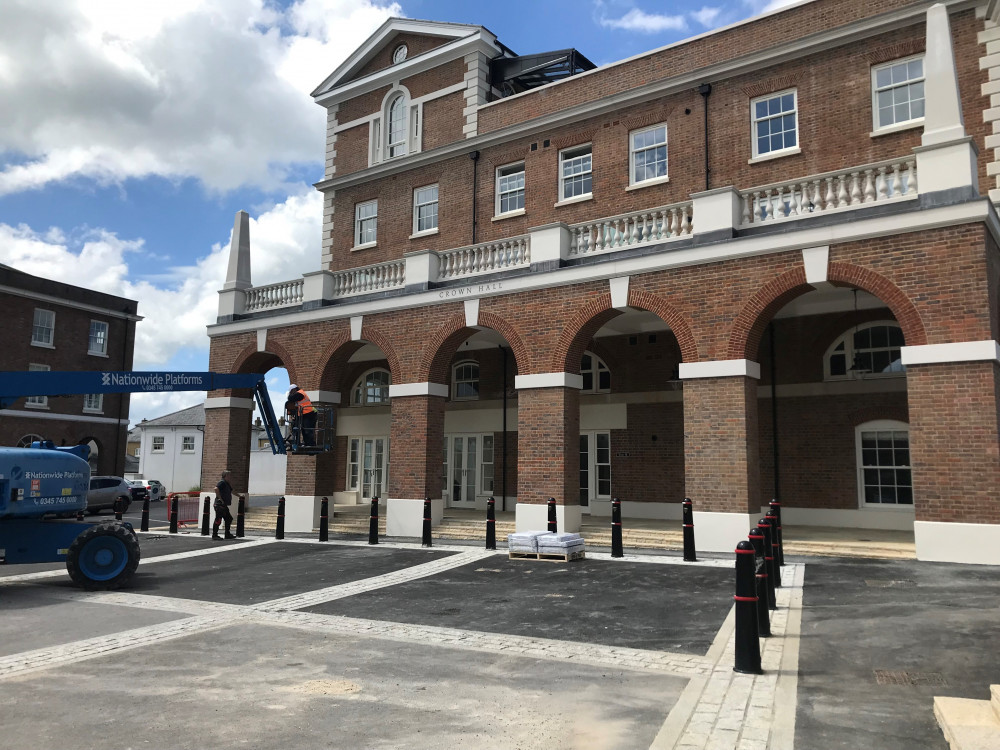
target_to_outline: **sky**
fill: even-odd
[[[258,285],[292,279],[319,268],[322,204],[313,184],[323,177],[325,110],[311,101],[310,92],[390,16],[483,25],[519,55],[573,47],[601,66],[793,3],[789,0],[696,0],[690,3],[649,0],[510,0],[500,3],[457,0],[0,0],[0,262],[28,273],[138,300],[134,370],[208,370],[207,325],[215,321],[236,211],[249,211],[253,284]],[[130,424],[201,403],[202,393],[133,394]],[[279,409],[288,382],[283,370],[270,373],[267,382]]]

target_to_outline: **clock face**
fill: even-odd
[[[406,45],[402,44],[394,50],[392,59],[394,63],[399,63],[406,59],[408,50]]]

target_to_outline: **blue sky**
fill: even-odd
[[[324,110],[312,103],[309,93],[390,15],[485,25],[518,54],[574,47],[600,66],[786,5],[790,0],[707,0],[691,3],[644,0],[508,0],[502,4],[461,0],[157,0],[4,0],[0,31],[0,262],[28,272],[139,300],[135,369],[207,370],[208,342],[204,326],[214,321],[235,212],[250,211],[253,282],[257,284],[294,278],[319,266],[321,200],[311,185],[322,177]],[[130,419],[152,418],[199,402],[201,393],[134,395]],[[274,391],[282,391],[288,382],[278,372],[268,380]]]

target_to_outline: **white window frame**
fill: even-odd
[[[25,406],[29,408],[40,409],[49,409],[48,396],[29,396],[25,398]],[[35,363],[29,363],[28,368],[28,372],[46,372],[51,371],[50,365]]]
[[[108,341],[109,335],[109,325],[107,322],[91,319],[88,337],[88,354],[98,356],[107,356]],[[94,334],[94,330],[95,326],[103,326],[103,344],[101,348],[93,348]]]
[[[477,501],[481,497],[495,496],[498,478],[495,473],[497,468],[496,457],[497,440],[494,433],[449,433],[444,434],[442,470],[442,493],[447,503],[451,508],[452,497],[451,486],[450,461],[455,439],[463,439],[468,446],[468,439],[475,439],[475,467],[476,473],[475,496],[472,501],[463,502],[460,507],[472,507],[473,501]]]
[[[87,413],[103,413],[103,393],[98,393],[94,394],[84,394],[83,411]]]
[[[609,502],[612,498],[612,446],[610,430],[580,431],[580,441],[586,440],[588,444],[587,452],[589,463],[587,467],[580,466],[580,475],[586,470],[590,483],[588,490],[588,506],[592,507],[591,502]],[[599,448],[598,444],[601,437],[607,437],[607,462],[599,462]],[[607,466],[607,479],[600,479],[600,470],[602,466]],[[601,481],[607,482],[607,493],[600,493]]]
[[[479,362],[475,360],[464,360],[455,364],[452,369],[452,400],[461,401],[478,400],[480,397],[480,376],[481,370]],[[475,375],[474,379],[460,379],[459,374],[460,370],[466,367],[475,367]],[[459,395],[459,383],[468,384],[474,384],[475,393],[472,395]]]
[[[386,108],[385,130],[386,136],[385,150],[386,160],[405,157],[407,152],[409,129],[407,99],[403,92],[396,92],[389,102]],[[399,113],[398,123],[399,127],[394,130],[394,111]],[[398,139],[394,141],[394,135],[398,135]]]
[[[629,158],[629,182],[630,186],[644,185],[669,181],[669,167],[668,146],[669,136],[666,122],[662,122],[645,128],[630,131],[628,138]],[[636,179],[636,158],[637,154],[655,150],[662,146],[664,150],[664,174],[642,179]],[[662,142],[655,142],[650,145],[645,145],[641,148],[635,149],[634,140],[636,136],[654,133],[660,129],[664,130]]]
[[[393,64],[397,64],[406,60],[408,53],[408,48],[405,43],[397,46],[393,51],[392,60]]]
[[[384,97],[378,114],[369,120],[369,167],[385,161],[403,158],[420,152],[422,136],[422,102],[414,103],[406,87],[397,84]],[[391,119],[392,107],[399,101],[403,115],[401,127],[391,132]],[[390,137],[401,134],[403,139],[390,142]],[[398,151],[390,157],[390,150]]]
[[[380,497],[384,496],[388,487],[388,477],[390,461],[390,454],[389,437],[385,435],[350,435],[347,440],[345,483],[345,491],[359,492],[359,497],[363,492],[364,441],[369,440],[374,441],[383,440],[382,478],[374,494]]]
[[[151,453],[165,453],[165,436],[159,435],[157,436],[151,436]]]
[[[558,158],[558,176],[559,199],[557,205],[592,199],[593,195],[593,143],[586,143],[573,146],[559,151]],[[585,180],[588,175],[590,179],[590,191],[567,197],[565,192],[568,177],[574,180],[581,177]],[[589,168],[574,174],[566,175],[565,170],[567,164],[585,155],[589,157]]]
[[[526,174],[524,161],[520,161],[498,167],[495,176],[495,203],[494,216],[510,216],[524,213],[526,194],[525,178]],[[520,192],[520,207],[503,211],[502,206],[504,197],[516,194]],[[521,175],[520,187],[509,190],[503,190],[501,186],[501,179],[513,177],[519,174]]]
[[[412,233],[413,237],[430,235],[438,232],[439,214],[439,185],[436,183],[413,189],[413,198]],[[420,229],[420,209],[434,205],[433,218],[433,225]],[[433,189],[433,200],[426,200],[423,202],[419,202],[419,196],[422,191],[428,191]]]
[[[196,443],[195,436],[181,436],[181,444],[180,453],[194,453],[196,449]],[[190,447],[187,447],[189,443]]]
[[[377,244],[378,208],[378,199],[373,199],[355,204],[354,250],[358,249],[372,247]],[[374,206],[374,214],[368,216],[362,217],[362,210],[370,206]],[[365,223],[372,222],[371,240],[367,240],[363,239],[368,233]]]
[[[856,465],[857,469],[856,477],[859,508],[866,510],[878,510],[894,512],[913,512],[915,505],[915,499],[912,495],[912,447],[909,442],[910,431],[909,424],[895,420],[874,420],[855,426]],[[891,468],[882,467],[878,470],[902,470],[910,472],[911,503],[870,503],[866,501],[864,475],[865,467],[862,454],[862,435],[866,432],[906,432],[910,463],[904,466],[898,466],[894,463]]]
[[[881,122],[878,94],[882,91],[889,91],[919,83],[924,83],[926,79],[926,67],[924,63],[924,55],[923,53],[894,60],[875,66],[871,67],[871,96],[873,132],[878,133],[891,132],[916,127],[924,122],[924,115],[884,125]],[[877,82],[878,72],[882,70],[903,64],[908,64],[916,60],[920,60],[922,73],[919,78],[909,79],[899,83],[880,88]],[[924,87],[924,105],[926,108],[926,87]],[[913,100],[908,100],[909,105]]]
[[[862,373],[851,369],[855,357],[854,338],[855,334],[867,329],[881,327],[890,327],[898,329],[902,333],[900,324],[896,320],[887,319],[867,322],[851,328],[843,333],[829,346],[824,355],[823,363],[824,367],[824,380],[831,381],[901,377],[905,377],[905,369],[902,365],[897,369],[886,372],[868,372]],[[841,354],[845,357],[846,372],[842,375],[832,375],[831,357]],[[885,347],[869,347],[863,351],[891,351],[897,347],[887,346]],[[843,352],[836,351],[841,343],[845,344]],[[905,346],[905,342],[899,346]]]
[[[34,308],[31,338],[31,345],[44,348],[54,348],[54,329],[56,316],[54,311],[41,308]],[[36,330],[41,329],[48,331],[47,340],[36,338]],[[39,323],[39,316],[40,313],[50,316],[48,326]]]
[[[45,438],[40,435],[32,433],[28,433],[20,438],[17,442],[15,447],[22,448],[27,448],[31,446],[31,443],[44,441]]]
[[[800,152],[799,122],[798,111],[799,111],[797,89],[795,87],[771,93],[751,99],[750,106],[752,160],[764,160]],[[793,113],[795,120],[795,144],[791,146],[785,146],[780,149],[772,150],[760,153],[758,147],[758,123],[786,116]],[[789,94],[793,95],[793,109],[789,112],[783,111],[775,115],[768,115],[759,119],[756,114],[756,107],[757,103],[783,97]]]
[[[589,388],[584,385],[581,389],[581,393],[609,393],[611,390],[611,375],[610,370],[604,361],[590,350],[586,350],[581,358],[581,365],[580,372],[585,384],[587,375],[589,374],[591,378],[591,385]],[[600,387],[600,374],[607,371],[609,384],[607,388]],[[586,357],[591,357],[591,367],[586,370],[584,366]]]
[[[351,406],[380,406],[389,404],[390,402],[388,394],[391,383],[391,374],[386,368],[372,368],[364,373],[355,383],[351,390]],[[367,381],[370,376],[376,374],[385,374],[387,383],[370,386]],[[381,390],[384,386],[386,397],[374,401],[370,399],[370,389],[375,388]]]

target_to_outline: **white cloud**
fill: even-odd
[[[706,28],[712,28],[719,17],[721,12],[721,8],[704,6],[699,10],[690,13],[691,17],[702,26]]]
[[[79,176],[104,185],[154,175],[175,179],[194,177],[212,190],[226,191],[246,184],[271,189],[284,186],[290,165],[318,162],[323,143],[324,111],[307,94],[390,15],[401,15],[399,5],[381,0],[298,0],[284,9],[263,0],[5,0],[0,33],[0,195],[38,188]]]
[[[134,363],[135,370],[161,369],[180,358],[200,363],[193,370],[207,370],[208,344],[205,327],[216,320],[219,290],[225,281],[231,238],[213,245],[193,265],[169,268],[156,282],[130,280],[129,257],[145,252],[143,239],[123,239],[103,229],[84,228],[67,231],[59,227],[38,231],[24,225],[12,226],[0,223],[0,262],[32,274],[138,300],[142,321],[137,324]],[[301,186],[297,192],[250,221],[252,279],[255,286],[300,277],[303,269],[315,268],[320,252],[322,196],[309,186]],[[189,406],[202,398],[201,394],[183,393],[168,394],[137,394],[132,397],[131,419],[150,418]]]
[[[808,0],[743,0],[744,4],[751,9],[754,15],[758,15],[789,6],[806,2]]]
[[[614,29],[647,33],[657,33],[670,30],[683,30],[687,28],[687,24],[683,15],[667,15],[647,13],[637,8],[633,8],[618,18],[609,18],[601,12],[599,16],[599,22],[602,26]],[[600,8],[604,4],[598,4]]]

